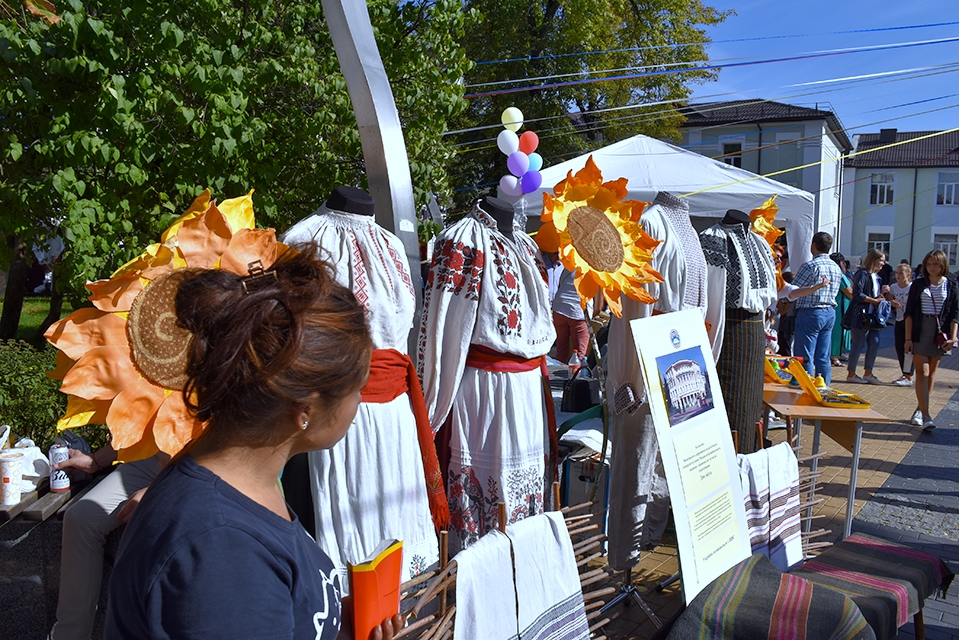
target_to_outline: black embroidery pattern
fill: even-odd
[[[491,238],[494,246],[493,263],[496,271],[495,284],[497,292],[497,299],[501,305],[501,312],[497,319],[497,326],[502,336],[519,336],[522,331],[522,308],[519,281],[516,274],[516,270],[504,244],[498,238]]]
[[[724,269],[728,269],[728,254],[726,244],[723,238],[710,234],[704,234],[700,236],[700,241],[704,256],[708,265],[719,267]]]
[[[726,308],[739,308],[743,299],[743,277],[738,244],[730,235],[726,240],[726,242],[729,264],[726,271],[727,284],[725,301],[726,300]]]
[[[509,472],[507,478],[507,504],[514,505],[509,515],[509,523],[513,523],[523,519],[543,512],[543,496],[544,478],[541,470],[534,466]]]

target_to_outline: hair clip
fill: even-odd
[[[272,276],[274,280],[277,280],[277,275],[275,269],[265,271],[261,260],[258,260],[248,263],[248,269],[249,275],[242,278],[241,280],[241,284],[246,294],[251,293],[247,285],[260,278]]]

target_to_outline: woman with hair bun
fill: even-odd
[[[288,459],[298,453],[334,446],[350,428],[369,371],[371,340],[363,309],[349,290],[335,283],[313,244],[286,251],[268,271],[243,277],[221,270],[182,270],[174,302],[178,324],[192,332],[184,393],[191,410],[208,425],[202,435],[164,469],[141,502],[123,536],[111,583],[105,638],[336,638],[349,614],[329,558],[315,544],[286,505],[277,480]],[[403,624],[399,615],[375,628],[370,638],[388,640]]]

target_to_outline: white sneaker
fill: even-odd
[[[914,385],[911,379],[903,376],[898,379],[892,382],[891,384],[896,386],[905,387],[910,387]]]
[[[859,376],[854,374],[855,375],[849,376],[844,380],[848,383],[859,384],[868,384],[867,380]]]
[[[869,384],[876,385],[881,385],[885,384],[874,375],[870,374],[863,377],[864,381]]]
[[[918,408],[912,416],[911,420],[911,424],[917,426],[922,426],[924,422],[922,413]]]
[[[923,431],[928,431],[936,428],[932,418],[928,417],[923,423],[922,428]]]

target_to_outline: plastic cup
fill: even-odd
[[[2,497],[2,506],[15,505],[19,503],[21,498],[21,484],[22,480],[23,454],[18,452],[4,452],[0,454],[0,497]]]

